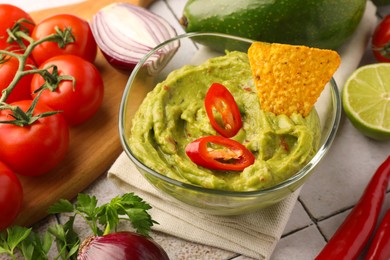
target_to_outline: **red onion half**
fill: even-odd
[[[127,3],[113,3],[103,8],[94,15],[91,22],[91,28],[96,41],[100,49],[104,56],[111,65],[117,68],[128,70],[132,70],[139,61],[151,50],[161,43],[178,35],[175,30],[166,20],[144,8]],[[153,71],[160,70],[169,61],[176,51],[178,47],[178,40],[173,43],[169,44],[151,56],[146,64]]]
[[[81,244],[78,255],[78,260],[131,260],[169,260],[169,257],[162,247],[152,240],[144,236],[131,232],[118,232],[102,236],[93,236],[88,238]]]

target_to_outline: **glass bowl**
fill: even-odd
[[[172,179],[151,169],[140,161],[132,152],[128,142],[131,131],[132,119],[139,106],[148,92],[152,90],[157,83],[165,79],[169,73],[187,64],[201,64],[210,57],[226,55],[224,50],[232,51],[237,50],[246,52],[253,40],[216,33],[189,33],[177,36],[159,45],[148,53],[137,65],[130,76],[121,101],[119,117],[119,129],[121,142],[125,152],[143,176],[157,189],[182,202],[192,206],[201,212],[216,215],[236,215],[250,212],[267,207],[281,201],[300,187],[313,172],[329,149],[336,134],[340,120],[341,110],[340,96],[334,78],[329,82],[322,93],[315,106],[319,116],[321,128],[320,147],[312,159],[293,176],[272,187],[254,191],[241,192],[210,189],[186,183]],[[132,171],[127,174],[136,174]]]

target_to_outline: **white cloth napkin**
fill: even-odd
[[[229,217],[214,216],[202,213],[158,191],[144,179],[124,152],[123,152],[112,166],[108,173],[108,178],[125,192],[133,192],[140,196],[152,206],[150,213],[159,224],[154,226],[153,229],[187,240],[235,252],[258,259],[269,259],[282,234],[299,194],[299,189],[281,202],[270,207],[248,214]],[[334,77],[339,87],[342,87],[349,74],[356,69],[365,51],[373,29],[377,21],[375,15],[376,9],[369,0],[363,19],[354,35],[340,50],[342,61],[341,65]]]

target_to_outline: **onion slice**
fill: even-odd
[[[132,70],[139,61],[149,52],[158,45],[163,42],[177,36],[175,29],[163,18],[142,7],[136,6],[129,3],[113,3],[99,10],[93,17],[91,23],[91,28],[96,41],[101,51],[108,62],[114,67],[127,70]],[[172,57],[180,45],[175,41],[150,56],[146,63],[150,72],[155,73],[162,69]]]

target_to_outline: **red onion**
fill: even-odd
[[[139,61],[150,51],[159,44],[178,35],[175,30],[166,20],[144,8],[127,3],[113,3],[103,8],[95,14],[91,22],[91,28],[96,41],[101,51],[109,63],[115,67],[121,69],[132,70]],[[178,48],[178,41],[163,48],[150,57],[147,67],[153,71],[161,69],[171,58]]]
[[[108,260],[106,259],[115,260],[125,260],[129,259],[138,260],[169,260],[169,257],[162,247],[152,240],[144,236],[131,232],[119,232],[101,236],[92,236],[88,238],[81,244],[78,255],[78,260]]]

